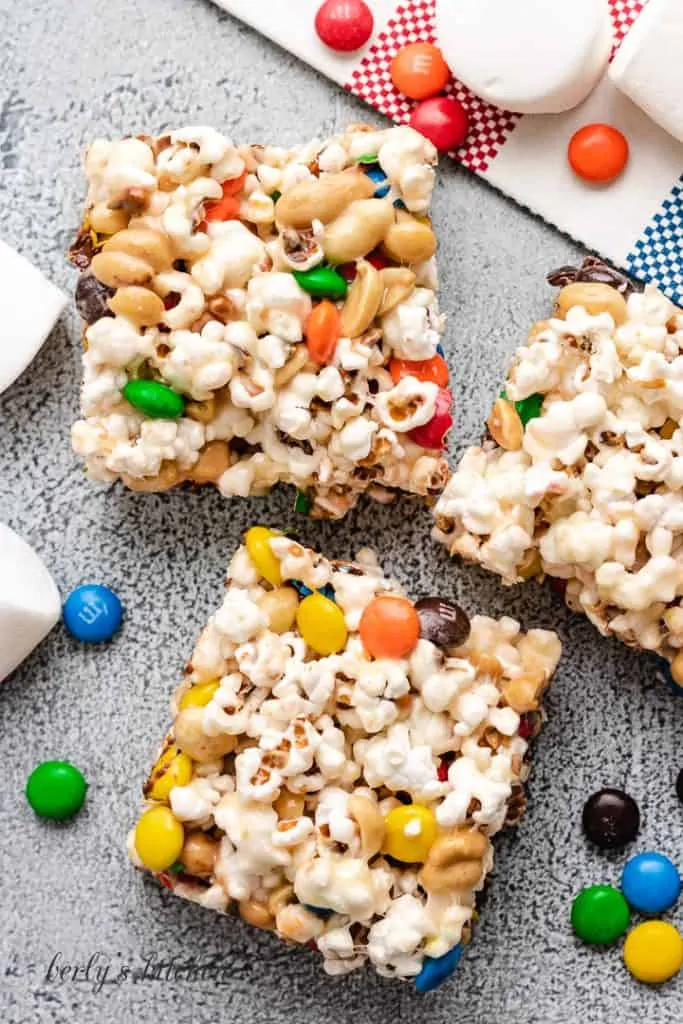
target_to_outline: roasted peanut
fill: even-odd
[[[377,315],[383,316],[392,311],[395,307],[409,298],[415,288],[416,278],[415,272],[406,267],[386,267],[380,271],[384,292]]]
[[[94,205],[92,209],[88,212],[88,220],[91,227],[99,234],[111,235],[126,228],[128,223],[129,216],[123,209],[111,209],[105,202],[101,202]]]
[[[550,324],[550,320],[541,320],[534,323],[531,328],[528,335],[528,342],[532,342],[538,336],[549,328]]]
[[[232,751],[236,744],[236,737],[232,735],[222,734],[211,736],[204,733],[202,724],[204,712],[202,707],[189,707],[180,711],[176,717],[173,728],[176,745],[191,758],[199,763],[213,761]]]
[[[499,660],[495,657],[487,653],[474,650],[469,652],[469,659],[476,669],[479,674],[491,676],[493,678],[499,678],[502,674],[503,668]]]
[[[127,318],[139,326],[152,326],[160,322],[164,314],[164,303],[152,290],[138,286],[132,285],[117,289],[116,294],[108,300],[108,307],[117,315]]]
[[[622,324],[627,318],[627,305],[624,296],[614,288],[602,283],[592,282],[577,282],[569,284],[562,288],[557,297],[555,314],[559,319],[564,319],[571,308],[579,306],[584,308],[589,315],[594,316],[604,312],[609,313],[617,325]]]
[[[298,345],[295,349],[293,354],[284,366],[277,370],[274,376],[274,388],[279,389],[285,387],[299,372],[305,366],[309,359],[309,355],[306,345]]]
[[[239,901],[238,908],[240,917],[247,923],[258,928],[268,930],[272,930],[274,926],[275,922],[266,905],[259,902],[253,899]]]
[[[187,835],[179,858],[185,872],[198,877],[207,878],[212,875],[219,850],[219,842],[203,832],[194,832]]]
[[[150,493],[163,492],[178,484],[184,478],[176,462],[167,461],[162,464],[160,471],[155,477],[134,477],[128,474],[122,474],[121,479],[127,488],[136,492]]]
[[[377,806],[371,798],[360,793],[352,793],[348,800],[348,812],[350,817],[355,820],[359,827],[361,842],[361,849],[364,857],[368,860],[380,851],[384,840],[385,828],[384,819]]]
[[[210,442],[201,452],[198,461],[187,472],[187,479],[199,485],[216,482],[229,467],[230,463],[230,455],[227,442],[218,440]]]
[[[269,629],[276,633],[281,634],[290,630],[294,623],[299,605],[299,599],[296,591],[290,586],[282,586],[266,593],[259,602],[260,609],[267,615]]]
[[[276,930],[282,937],[298,943],[306,943],[320,934],[324,926],[323,921],[299,903],[289,903],[280,909],[276,915]]]
[[[278,797],[274,802],[273,806],[281,820],[290,820],[301,817],[303,813],[305,805],[305,797],[301,794],[295,794],[283,788]]]
[[[185,409],[185,414],[196,421],[206,424],[210,422],[215,418],[216,410],[216,406],[215,399],[213,397],[200,401],[191,401],[186,404]]]
[[[437,838],[431,848],[419,876],[421,883],[428,892],[438,892],[450,890],[463,891],[474,888],[481,879],[484,870],[483,859],[489,850],[489,841],[486,835],[474,829],[463,827],[457,827],[450,832],[442,835]]]
[[[500,447],[508,451],[516,451],[522,447],[524,431],[524,427],[514,404],[507,399],[499,398],[495,402],[487,423],[490,434]]]
[[[404,264],[416,264],[421,263],[433,256],[437,246],[436,237],[430,225],[407,214],[401,214],[389,229],[386,234],[383,247],[388,256],[394,261]]]
[[[542,692],[546,681],[545,676],[541,674],[536,676],[521,676],[503,683],[502,688],[503,694],[508,705],[518,713],[533,711],[538,709]]]
[[[149,284],[154,276],[154,271],[151,264],[135,256],[122,252],[109,251],[107,252],[101,251],[93,257],[90,268],[95,277],[104,284],[112,288],[117,288],[125,286],[143,286]]]
[[[113,252],[126,253],[151,265],[156,273],[170,268],[173,260],[173,254],[168,236],[150,228],[139,227],[126,229],[118,232],[106,241],[103,247],[103,252]]]
[[[384,238],[394,219],[393,205],[390,201],[383,199],[362,199],[354,202],[338,217],[326,227],[322,241],[323,248],[328,261],[335,265],[344,263],[362,258],[375,249]]]
[[[268,910],[273,917],[276,917],[280,910],[292,902],[294,898],[294,890],[292,884],[283,884],[272,891],[268,899],[267,906]]]
[[[372,323],[377,314],[384,291],[382,279],[377,269],[367,261],[362,260],[357,263],[357,274],[349,290],[341,315],[341,326],[343,336],[353,339],[364,333]]]
[[[325,224],[337,218],[353,201],[372,197],[376,186],[367,175],[355,168],[336,173],[324,174],[318,178],[308,179],[296,185],[279,198],[275,208],[275,219],[279,224],[299,229],[310,227],[314,218]]]
[[[517,576],[524,580],[527,580],[540,575],[542,572],[542,564],[539,552],[533,548],[529,548],[525,553],[520,563],[516,568]]]
[[[673,659],[670,665],[670,672],[674,681],[678,686],[683,687],[683,652],[679,652]]]

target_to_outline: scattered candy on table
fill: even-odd
[[[421,638],[443,648],[458,647],[466,641],[471,629],[469,618],[466,614],[458,605],[447,602],[437,597],[422,598],[414,605],[419,617]]]
[[[315,20],[315,29],[320,39],[325,45],[338,52],[353,52],[363,46],[371,37],[374,25],[373,15],[367,4],[361,0],[326,0],[318,10]]]
[[[598,945],[608,945],[616,941],[628,928],[630,921],[630,911],[624,896],[614,887],[607,885],[593,885],[582,890],[574,899],[571,911],[571,924],[578,937],[587,944]]]
[[[606,849],[621,847],[636,838],[640,824],[640,814],[638,806],[632,797],[618,789],[606,788],[593,794],[586,802],[583,809],[582,820],[583,829],[587,838],[601,848]]]
[[[683,938],[672,924],[662,921],[648,921],[638,925],[629,934],[624,945],[623,956],[627,968],[636,979],[645,983],[658,984],[669,980],[675,976],[683,965]]]
[[[80,641],[88,643],[100,643],[111,639],[121,626],[123,614],[123,606],[118,596],[109,588],[103,585],[87,584],[75,589],[67,598],[62,611],[65,626],[69,633]]]
[[[577,176],[591,183],[606,184],[611,182],[621,175],[628,161],[629,155],[629,147],[626,138],[618,129],[606,124],[589,124],[578,130],[571,138],[568,148],[568,158],[571,168]]]
[[[652,914],[662,913],[671,908],[677,901],[681,892],[681,878],[678,870],[671,860],[662,854],[648,851],[637,855],[629,860],[623,869],[621,881],[622,892],[630,905],[641,913]]]
[[[385,817],[385,829],[384,852],[396,860],[405,863],[424,863],[437,835],[437,825],[434,813],[430,808],[413,803],[393,808]]]
[[[374,658],[402,658],[407,656],[416,645],[420,635],[420,619],[412,602],[402,597],[380,596],[373,599],[366,607],[360,621],[359,630],[364,649]]]
[[[438,987],[453,974],[461,958],[464,949],[463,945],[458,944],[442,956],[437,958],[425,957],[421,971],[415,978],[415,986],[418,992],[426,993]]]
[[[422,100],[434,96],[443,90],[451,78],[450,71],[439,48],[430,43],[416,42],[402,47],[391,61],[391,74],[392,82],[398,90],[411,99]]]
[[[29,776],[26,788],[26,797],[30,806],[38,816],[49,819],[62,820],[72,817],[81,809],[85,800],[87,789],[87,783],[83,775],[74,765],[67,761],[45,761],[38,765]]]
[[[185,409],[185,401],[182,396],[166,385],[154,380],[137,379],[128,381],[122,391],[124,398],[135,408],[150,418],[174,419],[182,416]]]
[[[143,864],[152,871],[163,871],[169,868],[178,860],[184,844],[184,830],[182,825],[175,817],[169,807],[160,805],[149,809],[142,814],[135,829],[134,842],[135,849]]]
[[[410,118],[410,126],[429,139],[440,152],[447,152],[455,150],[463,144],[469,132],[469,120],[464,107],[453,97],[433,97],[422,102],[415,107]]]

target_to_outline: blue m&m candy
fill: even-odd
[[[368,178],[374,182],[377,186],[374,194],[375,198],[384,198],[388,193],[390,189],[390,185],[388,181],[385,172],[378,166],[367,168],[365,172]]]
[[[460,943],[438,958],[425,957],[422,968],[415,980],[415,986],[418,992],[425,993],[433,990],[440,986],[455,970],[461,958],[464,948]]]
[[[335,911],[329,908],[318,907],[308,904],[303,904],[304,907],[310,912],[323,920],[329,919]]]
[[[107,586],[88,584],[76,588],[68,597],[63,607],[63,617],[66,628],[76,639],[88,643],[99,643],[110,639],[120,627],[123,614],[123,606],[117,595]]]
[[[668,857],[655,852],[644,852],[629,860],[623,870],[621,882],[622,891],[629,904],[638,911],[647,914],[659,914],[671,908],[679,898],[681,891],[681,877],[676,867]]]

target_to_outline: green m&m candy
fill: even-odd
[[[70,818],[80,810],[85,800],[87,784],[83,774],[68,761],[45,761],[37,766],[29,777],[26,788],[26,796],[29,804],[38,816],[55,820]]]
[[[616,941],[628,928],[630,921],[630,911],[624,896],[614,887],[607,885],[593,885],[582,890],[574,899],[571,912],[571,924],[578,937],[588,944],[599,945],[607,945]]]
[[[122,392],[125,399],[135,408],[149,418],[172,419],[182,416],[185,408],[185,402],[183,397],[166,385],[154,380],[137,379],[128,381]]]
[[[348,283],[340,274],[330,267],[326,266],[318,266],[306,271],[294,271],[293,275],[301,288],[315,298],[328,298],[334,300],[340,300],[345,298],[348,290]]]
[[[514,403],[524,427],[531,420],[540,416],[545,395],[536,393]]]

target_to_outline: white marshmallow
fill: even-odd
[[[520,113],[556,113],[571,109],[583,101],[595,87],[605,71],[612,46],[611,22],[607,0],[571,0],[570,4],[549,0],[476,0],[437,0],[437,41],[453,74],[479,96],[500,107]]]
[[[630,30],[610,67],[609,76],[612,82],[653,120],[677,139],[683,141],[683,64],[680,57],[681,43],[683,39],[683,5],[680,0],[650,0]]]
[[[55,583],[40,558],[30,546],[7,526],[0,524],[0,681],[10,674],[44,638],[59,619],[61,608],[60,597]]]

